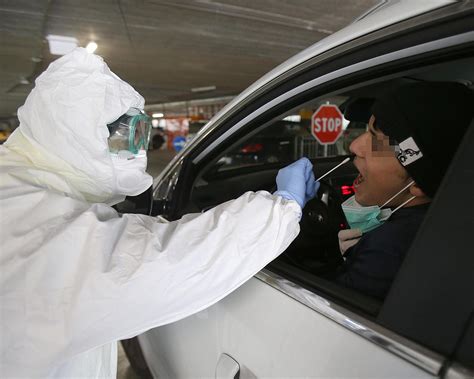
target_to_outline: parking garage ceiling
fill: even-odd
[[[137,0],[0,0],[1,49],[0,54],[0,117],[11,117],[23,102],[33,86],[34,79],[57,57],[50,54],[46,36],[51,34],[77,38],[81,47],[93,39],[98,45],[97,54],[102,55],[112,70],[132,85],[145,97],[148,104],[237,94],[266,72],[299,51],[343,27],[376,4],[377,0]],[[191,88],[215,86],[215,91],[194,93]]]

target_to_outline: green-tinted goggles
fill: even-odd
[[[113,153],[117,153],[122,150],[130,151],[131,153],[136,154],[141,150],[147,150],[150,138],[151,130],[151,118],[145,114],[142,110],[135,108],[130,108],[128,112],[115,121],[107,125],[110,135],[108,139],[109,151]]]

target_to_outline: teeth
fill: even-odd
[[[357,185],[363,182],[364,180],[364,178],[360,173],[355,180],[355,184],[357,184]]]

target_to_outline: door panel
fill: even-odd
[[[149,331],[140,337],[140,342],[153,374],[163,377],[183,378],[196,377],[214,377],[216,365],[222,352],[227,354],[240,364],[240,377],[378,377],[431,378],[431,375],[300,303],[256,278],[252,278],[240,288],[211,308],[176,323]]]
[[[138,337],[145,358],[154,377],[165,378],[181,378],[214,377],[215,370],[221,353],[219,332],[217,328],[217,314],[218,310],[215,305],[209,308],[175,323],[153,329],[143,334]]]

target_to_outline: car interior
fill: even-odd
[[[265,190],[271,192],[276,191],[275,178],[279,169],[303,156],[308,156],[313,163],[316,178],[327,172],[351,154],[349,150],[350,143],[366,130],[374,98],[390,88],[416,81],[458,81],[472,87],[474,78],[472,70],[474,58],[462,59],[415,70],[387,79],[363,84],[338,93],[316,98],[243,133],[211,160],[195,179],[189,200],[182,213],[203,212],[221,203],[235,198],[247,191]],[[303,211],[300,234],[287,250],[266,268],[292,280],[307,289],[344,304],[348,308],[362,313],[370,319],[376,316],[383,302],[353,290],[340,286],[326,278],[343,262],[339,250],[337,232],[348,227],[340,205],[346,199],[353,195],[353,181],[358,174],[351,162],[342,166],[321,181],[321,186],[316,198],[307,203]],[[310,131],[310,116],[318,106],[325,103],[336,104],[345,117],[343,134],[335,144],[325,147],[317,144]]]

